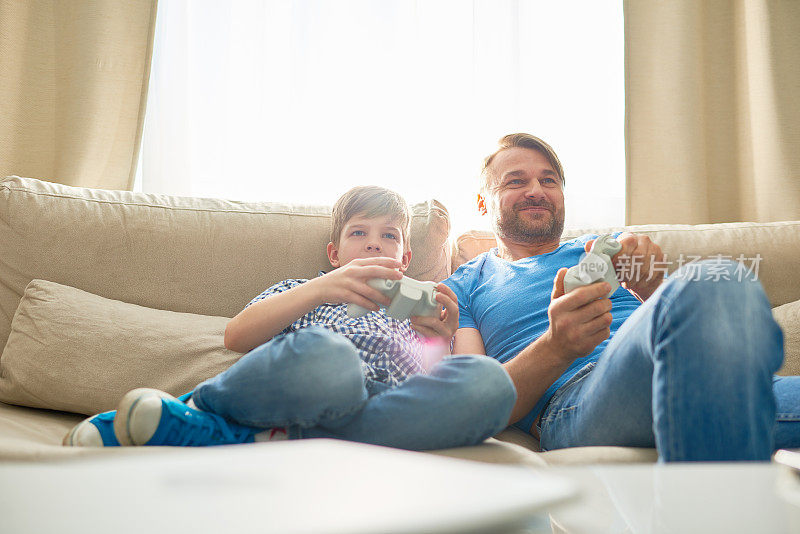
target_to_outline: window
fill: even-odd
[[[490,228],[476,210],[477,176],[484,157],[494,150],[496,140],[506,133],[525,131],[543,138],[555,148],[566,170],[567,227],[623,225],[625,187],[623,41],[622,2],[610,1],[557,2],[534,0],[484,0],[264,1],[160,0],[137,189],[147,192],[256,201],[268,200],[329,204],[352,185],[372,183],[396,189],[411,202],[433,198],[441,200],[451,213],[454,235],[471,228]]]

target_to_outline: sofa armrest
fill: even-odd
[[[785,376],[790,375],[800,375],[800,299],[777,307],[772,310],[775,319],[781,327],[784,333],[784,341],[785,357],[784,364],[777,374]]]

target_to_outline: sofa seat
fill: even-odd
[[[68,447],[62,446],[61,441],[69,429],[82,420],[85,416],[73,413],[31,408],[0,403],[0,462],[44,462],[61,461],[75,458],[114,455],[145,454],[168,450],[180,453],[181,449],[176,447],[118,447],[100,448]],[[513,428],[509,429],[477,446],[429,451],[433,454],[487,463],[517,465],[539,468],[556,465],[591,464],[595,463],[650,462],[656,459],[655,450],[617,447],[583,447],[562,451],[534,452],[538,447],[538,443],[533,437]]]

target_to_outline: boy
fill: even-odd
[[[407,204],[398,194],[380,187],[364,186],[350,190],[334,204],[328,258],[335,270],[311,280],[290,279],[274,285],[252,300],[225,328],[225,347],[247,354],[229,368],[178,399],[158,390],[136,389],[123,396],[116,412],[107,412],[85,420],[70,431],[63,442],[67,445],[171,445],[198,446],[271,440],[328,437],[415,450],[474,445],[505,428],[517,395],[505,370],[493,359],[482,356],[448,356],[426,373],[422,363],[424,338],[439,338],[449,344],[458,324],[458,306],[454,292],[443,284],[438,284],[436,299],[444,308],[438,317],[420,317],[396,322],[374,303],[389,304],[389,299],[365,283],[372,278],[401,279],[412,257],[408,242],[410,215]],[[374,311],[361,318],[349,318],[346,313],[347,304],[352,302]]]

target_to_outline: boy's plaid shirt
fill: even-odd
[[[355,346],[362,361],[362,369],[366,378],[393,386],[400,384],[411,375],[424,372],[422,356],[423,343],[409,321],[398,321],[386,315],[383,309],[358,318],[352,318],[347,315],[347,304],[323,304],[297,320],[281,332],[289,333],[314,325],[320,326],[347,337]],[[288,279],[271,286],[246,305],[245,309],[251,305],[270,296],[290,289],[308,281],[305,279]]]

